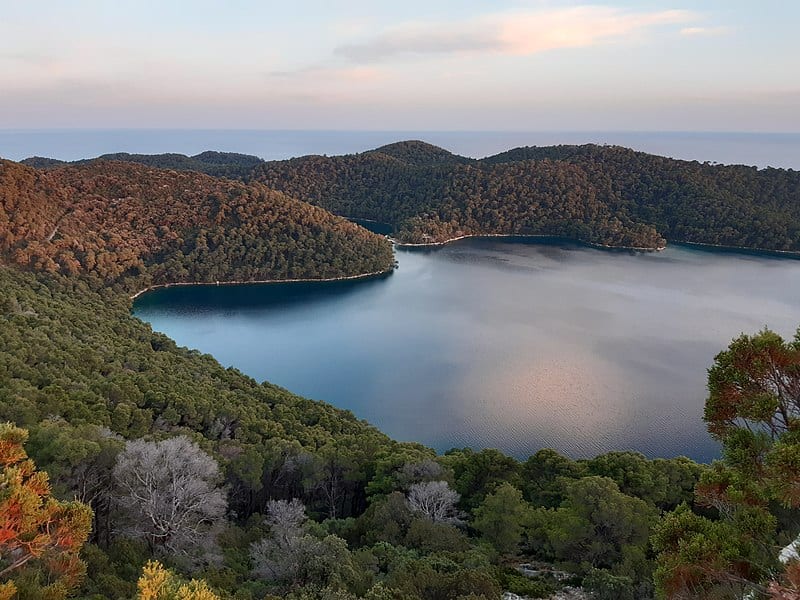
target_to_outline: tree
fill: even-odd
[[[699,598],[722,593],[743,594],[747,593],[764,594],[768,588],[776,594],[793,586],[794,574],[792,560],[781,568],[778,558],[778,535],[795,537],[797,533],[795,526],[778,518],[800,508],[800,331],[788,342],[776,333],[766,329],[755,335],[742,335],[716,356],[708,377],[709,395],[706,402],[704,415],[709,431],[723,445],[723,459],[704,472],[696,489],[696,504],[715,509],[720,518],[709,518],[694,514],[685,506],[664,518],[653,539],[653,545],[659,553],[656,583],[659,590],[669,598]]]
[[[217,486],[220,478],[217,462],[184,435],[159,442],[136,440],[127,442],[125,450],[119,455],[113,476],[119,491],[117,502],[123,514],[123,522],[119,530],[122,534],[146,539],[152,550],[183,555],[187,555],[198,549],[207,548],[209,532],[224,518],[227,506],[224,491]]]
[[[609,571],[600,569],[592,569],[589,573],[583,580],[582,587],[591,593],[594,600],[636,600],[635,592],[633,582],[629,577],[621,577],[613,575]]]
[[[210,589],[205,581],[193,579],[187,583],[170,571],[164,568],[162,564],[156,561],[149,561],[143,568],[142,574],[137,583],[138,592],[136,600],[220,600],[218,596]]]
[[[6,423],[0,425],[0,534],[0,583],[0,597],[13,597],[16,587],[14,579],[24,574],[43,575],[44,584],[38,593],[49,598],[62,598],[79,583],[86,568],[78,555],[89,534],[92,516],[90,507],[78,502],[60,502],[52,497],[47,474],[36,470],[35,464],[28,458],[23,446],[28,436],[27,431]]]
[[[657,588],[668,599],[746,598],[749,593],[763,594],[766,588],[759,583],[778,567],[777,556],[768,541],[775,528],[774,517],[756,507],[743,508],[724,520],[713,520],[694,513],[684,504],[671,513],[666,514],[654,530],[652,545],[657,554],[657,566],[653,577]]]
[[[610,478],[616,482],[621,492],[627,495],[636,497],[657,505],[663,502],[666,498],[667,477],[665,473],[655,467],[654,463],[648,460],[640,452],[609,452],[588,461],[589,474]]]
[[[551,449],[541,449],[527,459],[522,467],[522,488],[526,498],[533,506],[558,507],[563,499],[563,486],[562,482],[565,478],[570,479],[576,479],[587,474],[587,469],[585,463],[575,461],[563,456]]]
[[[449,487],[446,481],[429,481],[413,484],[410,488],[407,498],[410,509],[414,512],[421,514],[433,522],[454,523],[459,521],[456,508],[460,495]]]
[[[556,560],[600,568],[615,569],[615,574],[629,576],[638,581],[649,576],[644,560],[651,528],[656,516],[656,510],[640,499],[622,494],[615,482],[605,477],[590,476],[569,482],[565,488],[565,499],[557,510],[540,509],[536,515],[545,521],[548,541]]]
[[[743,335],[731,343],[728,349],[717,355],[714,365],[709,371],[709,396],[706,403],[704,417],[710,433],[723,443],[725,462],[742,480],[757,481],[766,497],[771,497],[791,508],[800,508],[800,444],[796,439],[796,433],[800,427],[800,330],[791,342],[785,342],[781,336],[769,330],[764,330],[754,336]]]
[[[38,464],[46,466],[54,493],[60,497],[71,497],[90,506],[94,516],[91,530],[90,541],[106,545],[110,542],[111,528],[111,508],[113,481],[113,470],[118,453],[124,448],[124,440],[107,429],[87,424],[75,427],[66,422],[63,418],[49,418],[31,430],[28,449]]]
[[[506,483],[498,487],[495,492],[487,496],[481,505],[475,510],[472,525],[478,531],[500,552],[510,554],[516,552],[521,541],[524,526],[530,515],[530,507],[524,500],[520,491],[510,484]]]
[[[254,574],[267,581],[287,586],[312,584],[325,586],[335,574],[345,574],[353,569],[351,557],[344,540],[332,535],[321,538],[313,535],[306,522],[305,508],[299,500],[295,499],[289,502],[282,500],[268,502],[266,523],[270,528],[270,535],[251,545],[250,554]]]
[[[519,479],[520,463],[513,458],[507,456],[495,449],[486,449],[476,452],[469,449],[448,451],[441,459],[444,465],[452,469],[454,473],[454,489],[460,493],[462,498],[461,503],[464,508],[470,510],[476,507],[487,495],[504,483],[510,483],[515,486]]]

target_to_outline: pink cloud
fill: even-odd
[[[344,45],[335,49],[335,54],[354,62],[377,62],[400,55],[438,55],[476,53],[515,55],[528,55],[552,49],[583,47],[631,38],[657,26],[676,25],[688,25],[698,17],[688,10],[668,10],[644,12],[633,12],[607,6],[577,6],[579,7],[496,13],[466,21],[442,23],[423,22],[419,23],[408,23],[389,29],[366,41]]]

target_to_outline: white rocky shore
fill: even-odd
[[[581,589],[568,586],[550,596],[545,600],[591,600],[591,596],[586,592]],[[528,600],[527,598],[510,592],[505,592],[502,597],[502,600]]]

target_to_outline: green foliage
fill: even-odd
[[[442,456],[418,444],[398,444],[350,414],[221,367],[212,357],[184,349],[131,316],[127,291],[162,281],[340,276],[392,266],[389,243],[329,214],[261,187],[151,167],[228,173],[278,183],[341,213],[394,222],[402,239],[422,241],[468,232],[546,233],[613,245],[659,245],[661,231],[677,239],[742,240],[770,247],[795,247],[794,213],[783,229],[767,240],[760,225],[746,232],[738,226],[782,209],[783,200],[797,193],[787,173],[708,168],[615,149],[581,148],[530,149],[475,162],[414,141],[351,157],[312,157],[268,165],[244,156],[122,156],[41,173],[6,162],[0,166],[0,250],[10,267],[0,267],[0,417],[30,429],[28,451],[50,475],[55,496],[81,500],[95,509],[90,542],[80,553],[89,571],[78,593],[84,598],[131,598],[152,549],[119,533],[119,496],[111,477],[126,440],[144,437],[153,442],[186,435],[219,464],[231,511],[212,528],[220,553],[190,567],[173,555],[150,574],[172,573],[171,595],[186,585],[185,593],[245,600],[268,597],[394,600],[496,598],[503,589],[533,597],[547,595],[559,584],[496,566],[498,554],[555,562],[581,577],[597,598],[649,598],[653,568],[661,593],[723,593],[763,584],[777,568],[775,546],[795,538],[800,465],[796,396],[800,341],[786,342],[769,332],[736,341],[711,370],[707,421],[724,445],[724,460],[707,469],[684,458],[649,460],[639,454],[621,451],[579,462],[544,449],[522,463],[495,450],[455,449]],[[465,523],[433,522],[410,509],[407,494],[426,482],[445,482],[461,496],[458,511],[473,518]],[[303,501],[312,520],[259,555],[250,552],[256,544],[277,540],[275,526],[262,518],[276,499]],[[743,209],[733,182],[781,194],[755,212]],[[19,592],[32,598],[47,582],[44,570],[32,569],[19,579]],[[696,203],[691,224],[668,208],[686,202]],[[279,573],[258,568],[259,564],[287,567]],[[789,587],[795,579],[786,570],[780,584]]]
[[[667,240],[781,250],[800,250],[800,173],[789,170],[712,165],[669,159],[617,147],[591,145],[520,148],[481,160],[464,159],[419,142],[404,142],[360,154],[330,158],[314,156],[257,165],[250,177],[297,197],[343,214],[394,224],[399,240],[413,243],[441,241],[462,235],[491,233],[559,236],[602,245],[656,248]]]
[[[470,542],[466,535],[452,525],[445,523],[434,523],[427,519],[418,518],[412,521],[404,540],[404,545],[410,548],[418,550],[425,554],[442,551],[464,552],[470,548]]]
[[[495,491],[486,497],[479,507],[475,509],[472,525],[498,552],[512,554],[516,552],[521,542],[524,527],[530,517],[530,507],[524,500],[521,492],[511,484],[505,483],[498,487]]]
[[[504,590],[524,597],[533,598],[545,598],[549,597],[554,593],[556,586],[551,582],[546,581],[542,578],[533,578],[523,575],[517,570],[513,568],[498,568],[497,578]]]
[[[535,506],[552,507],[558,507],[563,499],[564,478],[569,479],[576,479],[588,474],[586,465],[563,456],[551,449],[542,449],[527,459],[522,466],[522,488],[525,494],[525,498]]]
[[[754,589],[754,583],[765,577],[776,564],[777,556],[770,544],[766,543],[774,526],[774,520],[764,511],[749,509],[734,520],[713,521],[692,512],[685,504],[675,511],[666,515],[654,531],[652,543],[658,555],[657,566],[654,575],[655,583],[662,596],[673,597],[688,594],[691,598],[711,597],[731,593],[742,597],[747,590]]]
[[[450,450],[441,458],[441,462],[454,472],[454,488],[461,496],[461,504],[463,508],[470,510],[478,506],[487,494],[503,483],[509,483],[516,486],[519,482],[520,466],[519,462],[495,449],[484,449],[478,452],[468,449]]]
[[[565,487],[565,499],[558,509],[537,509],[532,516],[531,527],[531,544],[542,544],[552,559],[565,564],[577,572],[587,572],[592,567],[610,569],[617,575],[627,576],[637,582],[649,579],[650,566],[646,553],[651,528],[656,519],[657,511],[643,500],[622,494],[615,482],[607,478],[595,476],[590,476],[568,482]]]
[[[678,457],[671,459],[648,460],[642,454],[634,452],[610,452],[585,462],[590,474],[607,477],[615,481],[622,493],[639,498],[662,509],[671,510],[681,503],[691,501],[694,488],[704,471],[703,466],[693,462],[685,457]]]
[[[611,572],[601,569],[592,569],[583,580],[583,587],[592,594],[593,600],[636,600],[635,589],[633,582],[629,577],[614,576]]]

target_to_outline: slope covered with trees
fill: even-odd
[[[398,240],[412,243],[441,241],[462,235],[495,234],[530,234],[563,236],[594,244],[658,248],[667,240],[778,250],[800,250],[800,173],[789,170],[715,165],[664,158],[622,148],[592,145],[520,148],[481,160],[471,160],[435,152],[427,144],[406,142],[359,154],[339,157],[306,157],[256,166],[252,178],[340,214],[388,222],[396,227]]]
[[[258,184],[249,185],[190,172],[176,172],[116,161],[101,161],[43,172],[11,162],[0,162],[0,255],[5,262],[34,270],[87,276],[98,284],[123,286],[129,291],[167,282],[200,282],[339,277],[390,270],[393,264],[391,245],[384,239],[322,209],[292,199]]]
[[[314,275],[367,265],[389,247],[386,241],[329,214],[259,186],[111,161],[39,171],[12,163],[2,163],[0,331],[0,599],[120,598],[201,600],[278,598],[355,600],[497,599],[503,590],[541,599],[567,584],[579,585],[596,600],[744,598],[795,599],[800,593],[800,454],[797,433],[800,414],[800,338],[787,342],[770,332],[740,338],[718,356],[710,373],[705,419],[724,447],[723,460],[707,467],[683,458],[650,460],[635,452],[615,452],[579,462],[545,448],[522,462],[494,450],[454,449],[442,455],[415,443],[397,443],[349,413],[252,379],[197,352],[180,347],[131,315],[129,291],[177,272],[188,277],[252,273],[248,262],[276,248]],[[471,169],[493,191],[484,167],[414,144],[393,146],[366,159],[412,177]],[[562,168],[578,179],[584,168],[563,157],[541,159],[551,175],[524,174],[526,161],[498,162],[497,168],[521,169],[518,177],[555,177]],[[206,228],[216,233],[206,253],[196,241]],[[600,202],[583,207],[596,220],[606,214]]]
[[[454,598],[471,594],[494,599],[502,588],[545,595],[559,584],[549,577],[525,579],[501,558],[522,552],[530,558],[559,562],[581,576],[594,568],[624,580],[631,589],[651,590],[648,535],[659,513],[687,500],[703,468],[685,459],[648,461],[640,455],[621,453],[579,463],[545,450],[523,463],[494,451],[455,450],[443,456],[416,444],[398,444],[345,411],[305,399],[220,366],[212,357],[181,348],[130,315],[128,298],[108,289],[93,292],[82,277],[25,272],[0,267],[0,417],[30,430],[27,452],[49,473],[56,496],[82,501],[93,509],[91,541],[82,554],[89,572],[77,594],[82,597],[132,597],[145,561],[156,558],[189,577],[202,576],[222,597],[255,598],[302,589],[312,596],[324,588],[348,598],[385,590],[405,598]],[[624,519],[627,524],[597,539],[594,529]],[[621,506],[611,514],[596,514],[591,502]],[[564,536],[572,536],[575,519],[581,520],[580,538],[564,546]],[[573,485],[597,485],[591,500]],[[585,543],[598,548],[593,558],[585,553]]]
[[[618,147],[586,145],[521,148],[487,158],[484,162],[503,165],[509,162],[553,160],[578,166],[588,174],[592,180],[605,187],[605,197],[616,199],[612,205],[615,209],[628,211],[635,219],[651,223],[669,240],[782,250],[800,250],[800,172],[773,168],[761,169],[739,165],[723,165],[675,160]]]
[[[341,215],[392,224],[397,240],[408,243],[438,243],[458,236],[489,234],[562,236],[593,244],[620,247],[660,248],[666,240],[770,250],[800,251],[800,173],[792,170],[720,165],[660,157],[620,147],[592,145],[518,148],[476,161],[420,141],[403,141],[351,156],[307,156],[284,161],[266,162],[256,157],[229,153],[206,152],[192,157],[175,154],[147,155],[111,154],[99,159],[131,161],[162,168],[196,171],[261,183]],[[36,157],[23,162],[47,168],[62,162]]]

